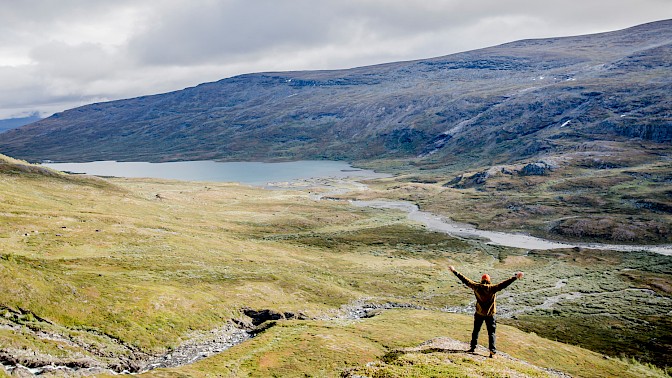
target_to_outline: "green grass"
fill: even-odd
[[[653,343],[646,349],[623,348],[623,342],[670,334],[670,323],[662,320],[672,309],[670,302],[670,257],[652,254],[569,250],[542,252],[498,247],[430,232],[407,221],[405,215],[392,211],[356,208],[341,202],[311,200],[304,191],[269,191],[239,185],[127,179],[106,180],[68,176],[42,170],[17,168],[17,162],[8,162],[0,176],[0,327],[0,351],[35,351],[33,359],[91,357],[108,364],[133,364],[132,357],[160,353],[180,345],[192,331],[215,329],[231,319],[246,320],[240,311],[245,307],[302,313],[311,318],[363,297],[379,303],[389,301],[427,307],[432,311],[416,312],[391,311],[365,321],[346,324],[311,321],[281,322],[251,341],[195,365],[151,374],[235,374],[234,370],[252,375],[288,374],[304,364],[309,375],[328,376],[349,368],[358,369],[395,349],[414,346],[440,335],[465,341],[470,331],[469,318],[444,314],[442,308],[469,305],[473,296],[445,268],[452,264],[473,278],[487,271],[496,280],[502,280],[521,269],[527,277],[511,286],[499,300],[499,308],[527,311],[511,321],[502,319],[502,350],[542,367],[573,369],[565,360],[547,360],[541,350],[532,355],[514,344],[506,345],[507,323],[552,339],[578,344],[614,357],[623,354],[664,367],[672,364]],[[548,309],[536,309],[546,298],[577,291],[591,296],[591,307],[582,306],[580,301],[564,300]],[[583,318],[609,313],[619,327],[604,328],[604,322],[583,322]],[[606,373],[626,365],[599,357],[606,362],[585,368]],[[548,340],[536,337],[529,341],[555,351],[563,344],[545,344]],[[414,193],[421,198],[435,189],[418,184]],[[430,365],[438,356],[417,356],[417,364]],[[40,332],[60,335],[71,343],[40,337]],[[625,290],[631,288],[650,289],[654,294]],[[576,353],[594,356],[581,348]]]
[[[471,331],[472,316],[410,310],[392,310],[370,319],[338,323],[330,323],[310,321],[282,321],[259,336],[226,352],[181,368],[153,371],[142,375],[147,377],[178,376],[206,376],[215,372],[222,377],[338,377],[345,372],[375,377],[414,377],[437,376],[474,377],[482,376],[501,377],[510,376],[515,372],[525,376],[544,377],[549,375],[535,368],[501,356],[493,360],[458,352],[426,351],[402,351],[437,337],[449,337],[467,341]],[[500,350],[542,368],[551,368],[563,371],[577,377],[618,377],[664,376],[660,370],[648,369],[643,365],[617,359],[605,359],[602,355],[577,347],[552,341],[503,325],[498,330]]]
[[[456,378],[467,377],[509,377],[513,375],[528,377],[551,377],[550,374],[519,364],[500,359],[496,361],[483,358],[475,358],[469,355],[452,356],[439,352],[427,354],[423,353],[405,354],[389,362],[374,364],[353,372],[374,378],[401,377],[452,377]]]

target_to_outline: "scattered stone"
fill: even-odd
[[[415,309],[424,310],[428,309],[422,306],[405,303],[387,302],[380,304],[367,302],[367,299],[362,299],[347,305],[344,305],[331,316],[327,315],[315,318],[321,320],[355,320],[374,317],[380,314],[382,310],[406,308],[407,309]]]
[[[145,362],[143,366],[136,371],[143,372],[158,368],[167,368],[180,366],[193,363],[204,358],[220,353],[251,338],[252,333],[230,323],[222,327],[206,332],[201,332],[193,335],[189,340],[168,353],[164,355],[155,357]]]
[[[11,370],[11,375],[12,377],[25,378],[31,378],[35,376],[29,369],[23,366],[19,365],[18,365],[12,369]]]

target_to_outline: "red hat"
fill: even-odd
[[[491,282],[490,276],[487,274],[483,274],[483,277],[482,275],[481,281]]]

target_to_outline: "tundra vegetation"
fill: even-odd
[[[314,200],[315,189],[267,190],[233,184],[70,176],[2,156],[0,164],[0,363],[38,368],[51,365],[93,373],[143,371],[155,358],[182,359],[185,346],[235,327],[255,337],[192,363],[146,371],[153,376],[215,375],[222,376],[561,376],[666,376],[672,364],[672,257],[655,253],[576,249],[545,251],[500,247],[429,231],[397,211],[353,207],[344,200],[382,198],[410,200],[424,210],[486,229],[525,232],[550,239],[625,244],[668,244],[672,242],[671,76],[672,20],[665,20],[614,32],[575,37],[528,40],[443,57],[344,70],[248,74],[165,94],[88,105],[0,134],[2,152],[33,161],[119,160],[124,161],[333,159],[394,173],[396,177],[367,182],[368,189],[328,196],[336,201]],[[445,268],[453,264],[471,278],[486,272],[499,281],[522,269],[527,275],[499,297],[501,358],[494,361],[458,352],[469,333],[472,296]]]
[[[227,183],[193,183],[147,179],[106,179],[67,175],[4,157],[0,163],[0,362],[35,367],[51,364],[75,367],[104,367],[118,372],[138,370],[153,356],[169,353],[196,335],[231,323],[257,330],[256,336],[230,349],[188,365],[148,371],[147,376],[221,375],[226,376],[509,376],[547,376],[557,370],[575,376],[665,376],[672,362],[671,285],[672,257],[653,253],[582,250],[538,251],[491,246],[479,240],[465,240],[430,231],[408,221],[402,212],[353,207],[344,201],[315,201],[307,190],[269,190]],[[519,269],[527,274],[499,297],[500,320],[499,347],[508,356],[492,361],[444,349],[417,347],[431,340],[469,340],[473,295],[445,268],[452,264],[471,277],[486,271],[496,280],[505,279]],[[413,186],[421,205],[457,189],[444,187],[442,182],[422,184],[400,177],[395,190],[387,179],[369,183],[378,191],[399,199],[399,192]],[[343,309],[359,302],[379,308],[360,320],[343,317]],[[469,191],[455,204],[469,204],[472,196],[487,196],[489,192]],[[249,314],[281,314],[261,324]],[[546,188],[559,188],[574,180],[548,180]]]
[[[537,236],[556,240],[609,243],[614,244],[672,244],[672,192],[669,187],[672,182],[672,150],[669,145],[639,141],[620,142],[593,141],[574,146],[562,153],[544,155],[534,159],[505,164],[496,164],[467,169],[447,169],[445,165],[424,163],[417,167],[409,167],[409,162],[383,160],[365,163],[365,167],[397,172],[397,177],[370,183],[373,190],[340,197],[361,199],[378,198],[403,199],[416,203],[423,210],[447,216],[456,221],[472,224],[484,229],[524,232]]]

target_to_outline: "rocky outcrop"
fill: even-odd
[[[261,325],[267,321],[276,320],[303,319],[308,319],[305,315],[301,313],[287,312],[281,312],[274,310],[268,309],[256,310],[249,308],[245,308],[241,311],[248,317],[251,318],[252,325],[257,326]]]
[[[483,186],[486,182],[490,174],[486,171],[481,171],[483,172],[478,172],[466,177],[461,175],[461,179],[456,183],[452,185],[453,188],[462,189],[475,188]]]
[[[521,176],[540,176],[547,175],[550,170],[550,166],[544,163],[531,163],[526,165],[517,173]]]
[[[656,212],[660,212],[670,214],[672,214],[672,205],[655,201],[647,200],[640,200],[635,202],[635,206],[638,208],[642,208],[651,210]]]

